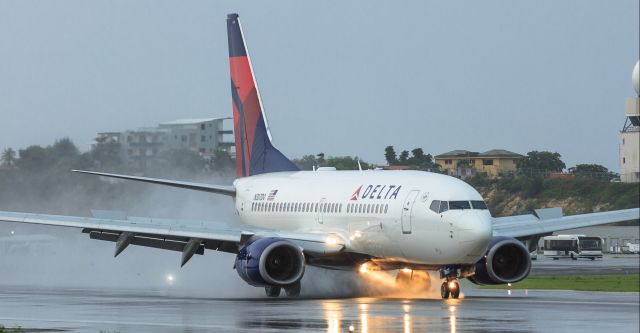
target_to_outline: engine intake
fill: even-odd
[[[240,250],[236,258],[235,264],[235,268],[241,278],[251,285],[256,286],[287,286],[299,281],[303,276],[305,268],[305,258],[302,249],[289,241],[279,238],[263,238],[249,243]]]
[[[485,255],[482,259],[475,264],[475,275],[469,278],[471,282],[481,285],[489,285],[513,283],[520,281],[527,277],[531,268],[531,260],[528,250],[521,242],[516,239],[508,237],[494,237],[491,242]]]

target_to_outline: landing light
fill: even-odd
[[[407,273],[411,273],[412,270],[410,268],[406,268],[406,267],[402,269],[402,272]]]
[[[456,289],[456,283],[454,281],[450,281],[448,285],[450,290],[452,290]]]
[[[166,280],[168,284],[173,284],[174,280],[174,276],[170,274],[169,273],[166,277]]]
[[[367,265],[366,263],[361,265],[359,270],[361,274],[362,273],[366,273],[367,271]]]
[[[325,242],[327,243],[325,244],[332,245],[336,245],[338,241],[337,238],[333,237],[328,237]]]

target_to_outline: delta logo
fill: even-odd
[[[363,190],[364,185],[360,185],[352,194],[350,200],[354,201],[366,199],[396,199],[402,186],[400,185],[367,185],[365,189]]]

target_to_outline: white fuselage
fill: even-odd
[[[433,173],[416,171],[300,171],[271,173],[237,179],[234,184],[236,188],[236,210],[243,223],[285,231],[314,232],[318,231],[335,233],[344,240],[346,251],[363,254],[389,261],[420,265],[471,264],[477,262],[484,254],[492,236],[491,217],[488,209],[452,209],[442,212],[433,211],[430,207],[434,200],[445,201],[483,201],[481,195],[465,182],[449,176]]]

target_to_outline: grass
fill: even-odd
[[[2,325],[0,325],[0,333],[21,333],[25,331],[20,327],[8,328],[6,328]]]
[[[583,276],[531,276],[520,282],[513,284],[510,288],[506,285],[488,286],[483,286],[480,288],[497,289],[557,289],[568,290],[591,291],[626,292],[640,292],[640,274],[630,274],[628,275],[605,275]]]

